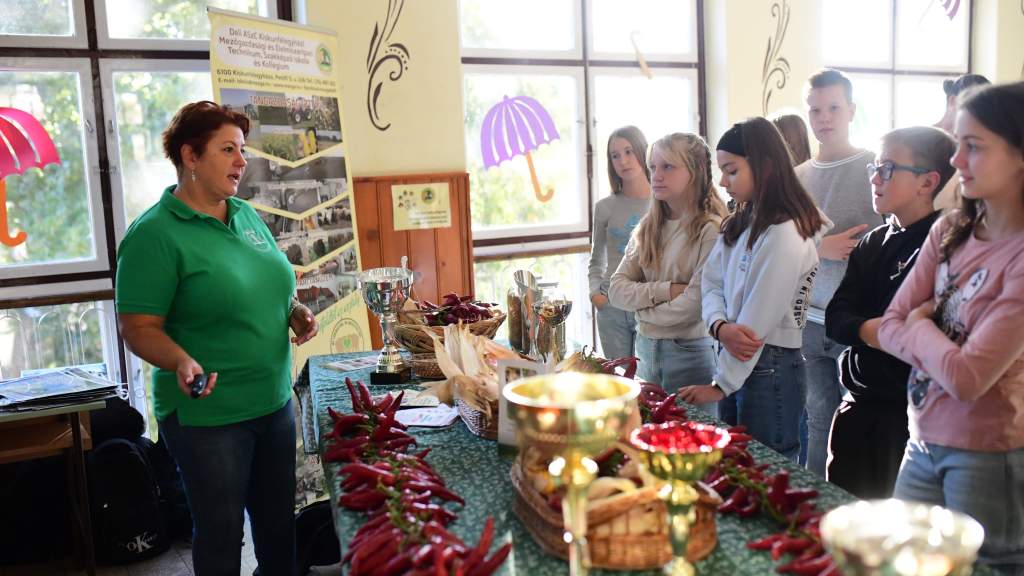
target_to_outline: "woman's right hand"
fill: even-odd
[[[191,384],[196,375],[204,373],[203,369],[192,357],[187,357],[179,363],[176,369],[177,380],[179,388],[185,395],[191,397]],[[200,394],[200,399],[210,395],[215,387],[218,373],[214,373],[208,374],[207,383],[204,389]]]
[[[759,339],[754,331],[749,327],[742,324],[734,323],[729,322],[722,325],[719,329],[718,336],[719,340],[729,353],[741,361],[749,361],[757,351],[762,347],[764,343],[763,339]]]
[[[603,294],[598,293],[590,295],[590,299],[593,305],[599,310],[603,309],[609,302],[609,298]]]

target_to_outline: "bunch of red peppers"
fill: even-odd
[[[790,487],[788,471],[783,470],[772,475],[767,472],[768,465],[758,465],[747,449],[751,438],[742,426],[730,429],[732,440],[723,451],[723,458],[719,465],[710,472],[704,481],[725,499],[718,509],[721,514],[735,514],[742,518],[764,513],[784,527],[781,531],[748,543],[750,549],[770,552],[773,561],[787,560],[776,568],[777,573],[816,576],[836,576],[840,574],[831,556],[823,548],[818,525],[824,512],[818,509],[813,500],[819,495],[816,490]]]
[[[410,455],[409,448],[417,442],[394,417],[404,394],[386,395],[375,402],[363,383],[346,378],[345,382],[352,399],[353,413],[344,416],[328,408],[335,427],[328,436],[332,443],[324,455],[327,462],[345,462],[340,471],[343,493],[337,504],[348,509],[367,512],[368,519],[349,542],[343,561],[350,564],[349,573],[355,575],[382,575],[405,574],[477,576],[491,575],[509,554],[512,544],[507,542],[488,558],[494,534],[493,518],[488,518],[478,543],[471,547],[445,528],[456,519],[456,514],[443,505],[447,502],[464,503],[460,497],[447,488],[444,481],[424,460],[430,449]]]

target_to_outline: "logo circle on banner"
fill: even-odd
[[[336,323],[331,331],[330,341],[332,353],[343,353],[348,352],[361,351],[363,347],[363,341],[358,323],[349,318],[341,318]]]

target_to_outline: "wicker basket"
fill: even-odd
[[[491,402],[491,415],[489,416],[483,412],[476,410],[456,396],[455,403],[461,418],[471,432],[476,435],[486,439],[493,440],[497,440],[498,406],[498,401]]]
[[[416,376],[421,379],[434,380],[443,379],[446,377],[442,371],[437,361],[435,354],[430,353],[428,354],[414,354],[409,358],[407,362],[411,367]]]
[[[669,541],[666,508],[653,489],[640,489],[632,493],[613,498],[609,505],[587,510],[588,529],[587,539],[593,567],[617,570],[639,570],[660,568],[671,560],[672,553]],[[561,512],[552,509],[541,494],[527,481],[522,471],[521,460],[517,459],[510,472],[516,495],[513,505],[513,511],[534,539],[547,553],[563,558],[568,558],[568,547],[563,538],[563,518]],[[697,520],[691,528],[687,548],[687,560],[695,562],[708,556],[717,544],[715,514],[721,499],[715,492],[702,483],[697,484],[700,494],[695,512]],[[630,511],[639,509],[644,513],[656,514],[659,519],[656,530],[641,534],[631,533],[628,522]],[[625,533],[601,534],[600,526],[626,513]]]
[[[416,323],[400,323],[395,326],[395,337],[399,344],[413,354],[434,353],[433,341],[425,330],[431,331],[444,341],[444,326],[428,326]],[[505,313],[496,310],[495,315],[491,318],[472,323],[467,325],[471,333],[489,338],[493,338],[506,317]]]

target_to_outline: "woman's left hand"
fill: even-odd
[[[717,401],[722,400],[725,396],[722,390],[714,386],[708,385],[695,385],[680,388],[678,397],[685,402],[692,404],[704,404]]]
[[[291,342],[297,345],[301,345],[317,335],[319,328],[319,324],[311,310],[306,306],[299,304],[292,311],[289,321],[289,325],[295,336],[291,338]]]
[[[935,300],[928,300],[912,310],[907,316],[906,321],[906,326],[908,327],[922,320],[929,319],[932,317],[935,309]]]

